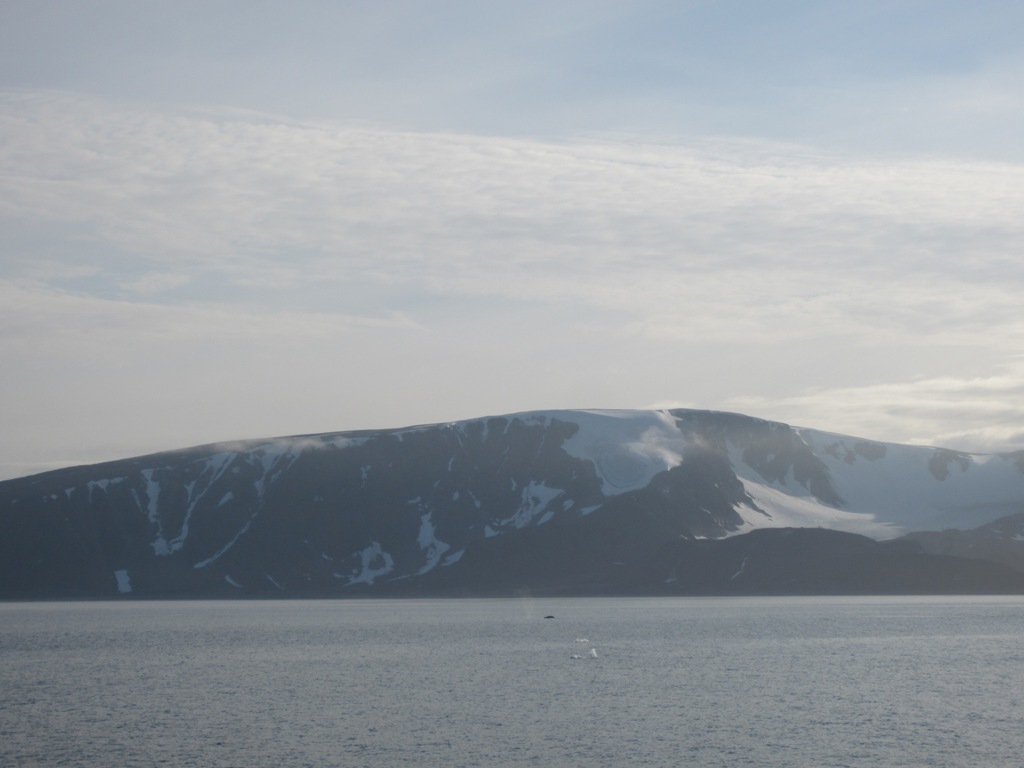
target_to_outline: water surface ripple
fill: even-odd
[[[787,766],[944,766],[1019,767],[1024,711],[1024,598],[755,598],[434,600],[64,603],[0,603],[0,766],[157,766],[258,768],[264,766]]]

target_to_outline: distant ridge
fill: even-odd
[[[66,469],[0,483],[0,597],[51,597],[429,594],[716,594],[960,592],[1023,592],[1018,516],[1024,515],[1024,452],[984,455],[864,440],[729,413],[679,409],[655,411],[541,411],[398,429],[319,434],[209,445]],[[939,544],[931,533],[946,530],[1006,540],[978,558],[967,545]]]

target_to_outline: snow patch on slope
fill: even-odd
[[[448,566],[452,565],[456,563],[461,559],[465,552],[465,549],[462,549],[455,552],[444,559],[442,566]]]
[[[799,434],[828,467],[835,489],[845,502],[844,509],[873,517],[892,525],[898,534],[915,530],[969,529],[1021,511],[1024,494],[1024,478],[1012,461],[996,461],[989,457],[948,451],[927,447],[886,444],[884,456],[868,458],[853,450],[859,441],[828,433],[803,428]]]
[[[94,490],[98,489],[105,493],[109,485],[123,482],[127,478],[121,477],[114,477],[116,478],[102,479],[87,482],[89,504],[92,503]]]
[[[679,429],[674,416],[666,411],[550,411],[550,417],[578,424],[579,430],[562,446],[566,453],[575,458],[591,462],[602,482],[602,491],[607,497],[646,487],[655,475],[682,464],[683,454],[689,442]]]
[[[204,484],[203,489],[193,498],[198,480],[189,484],[187,489],[188,495],[188,505],[178,535],[168,543],[169,554],[179,551],[187,540],[191,519],[198,503],[224,473],[237,455],[232,453],[221,453],[207,458],[204,462],[205,465],[199,476],[199,480],[203,480],[209,473],[210,477]],[[229,490],[222,499],[220,504],[224,503],[233,495]]]
[[[744,488],[756,505],[756,509],[746,504],[740,505],[737,510],[744,522],[732,535],[743,534],[759,528],[817,527],[860,534],[872,538],[881,540],[895,537],[904,533],[897,526],[872,514],[839,509],[824,504],[808,494],[795,495],[787,489],[782,489],[767,483],[741,478]]]
[[[374,541],[367,547],[357,554],[360,560],[361,567],[359,572],[348,580],[347,586],[361,583],[372,585],[375,579],[393,572],[394,566],[394,561],[391,555],[383,550],[379,542]]]
[[[781,478],[766,479],[743,460],[744,447],[728,443],[728,457],[735,473],[758,509],[743,505],[737,510],[745,522],[736,534],[763,527],[820,527],[862,534],[881,541],[913,531],[973,528],[1024,509],[1024,478],[1012,461],[994,461],[991,456],[980,456],[927,447],[880,443],[808,429],[792,428],[818,461],[839,501],[832,497],[833,505],[817,497],[805,483],[796,480],[792,466]]]
[[[809,488],[803,483],[797,480],[792,467],[788,469],[785,475],[777,479],[768,480],[756,470],[746,463],[743,457],[744,449],[731,442],[727,442],[727,457],[734,472],[744,485],[750,483],[757,487],[768,488],[779,492],[784,495],[798,499],[809,499],[817,501]],[[772,460],[770,455],[767,460]]]
[[[247,532],[259,511],[253,513],[243,526],[235,534],[231,539],[212,556],[193,565],[193,569],[201,569],[206,567],[216,561],[235,545],[236,542]]]
[[[419,547],[426,552],[425,562],[416,575],[421,575],[433,569],[440,561],[445,552],[449,550],[450,546],[436,537],[436,528],[431,519],[433,514],[428,512],[421,517],[421,524],[418,536]]]
[[[146,484],[146,512],[149,522],[157,528],[157,535],[151,543],[154,553],[159,556],[165,556],[171,554],[171,550],[163,534],[162,525],[159,515],[159,501],[161,486],[159,482],[153,479],[154,469],[145,469],[140,472]],[[142,503],[133,489],[133,497],[141,509]]]
[[[561,489],[551,488],[542,482],[530,481],[521,491],[521,503],[515,514],[501,521],[501,526],[512,525],[517,529],[528,526],[536,516],[546,512],[538,524],[549,521],[554,512],[553,510],[548,510],[548,504],[565,492]]]

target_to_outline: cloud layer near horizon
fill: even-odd
[[[239,437],[391,426],[537,408],[686,405],[733,410],[876,439],[938,443],[982,451],[1024,447],[1022,339],[1024,167],[1006,163],[893,158],[829,153],[764,141],[664,143],[596,135],[558,141],[402,130],[349,121],[302,122],[257,113],[116,102],[57,92],[0,93],[0,220],[4,258],[0,275],[0,351],[8,361],[2,419],[11,426],[0,473]]]

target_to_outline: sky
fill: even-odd
[[[1015,0],[761,0],[327,1],[195,0],[4,0],[0,19],[0,478],[226,440],[426,424],[541,409],[685,407],[731,411],[865,438],[983,452],[1024,450],[1024,5]]]

